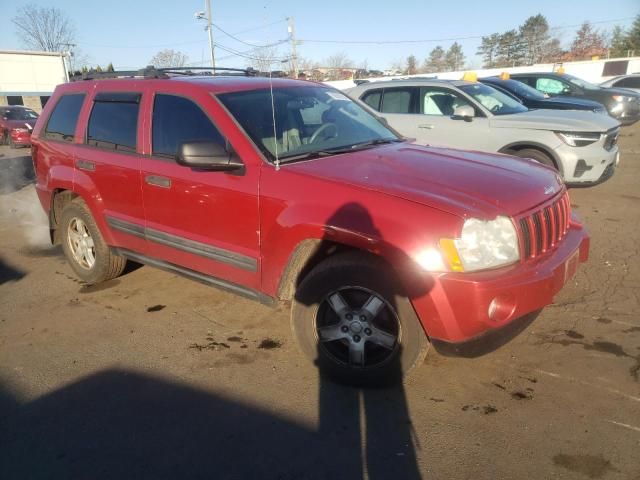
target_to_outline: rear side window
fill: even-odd
[[[215,142],[223,145],[226,143],[224,138],[208,117],[199,106],[189,99],[179,96],[164,94],[155,95],[152,125],[152,150],[154,155],[159,155],[175,157],[179,146],[183,143],[190,142]]]
[[[404,114],[413,113],[411,108],[412,90],[404,88],[406,89],[385,89],[382,104],[381,113],[393,113]]]
[[[375,110],[378,111],[380,110],[380,102],[382,95],[381,90],[375,90],[366,93],[362,98],[362,101]]]
[[[50,139],[73,142],[76,126],[81,108],[85,98],[85,94],[71,94],[64,95],[59,99],[50,116],[45,131],[45,137]]]
[[[139,103],[141,95],[136,93],[100,93],[95,96],[94,103],[88,123],[87,144],[98,147],[123,151],[135,152],[136,148],[138,114],[139,110]]]

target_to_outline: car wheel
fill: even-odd
[[[331,257],[315,267],[298,286],[292,306],[292,329],[302,351],[324,373],[341,382],[356,385],[387,385],[399,382],[424,359],[430,344],[408,298],[404,295],[394,274],[382,261],[363,253],[347,253]]]
[[[551,167],[557,170],[557,168],[554,162],[548,155],[543,152],[539,150],[526,148],[518,151],[513,152],[513,156],[514,155],[521,158],[527,158],[532,159],[538,162]]]
[[[80,199],[76,199],[65,207],[62,213],[60,225],[63,250],[67,259],[75,273],[84,281],[89,284],[96,284],[119,276],[125,268],[126,262],[125,258],[114,253],[104,240],[86,204]]]

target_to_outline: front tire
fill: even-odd
[[[354,385],[387,385],[399,382],[424,360],[430,343],[411,305],[390,268],[380,260],[363,253],[357,252],[336,255],[317,265],[303,280],[298,287],[292,307],[292,328],[302,352],[318,366],[321,372],[343,383]]]
[[[67,205],[63,210],[60,223],[62,244],[63,250],[67,259],[75,273],[84,281],[89,284],[95,284],[112,279],[120,275],[126,266],[126,259],[114,253],[104,240],[88,208],[82,199],[78,198]]]

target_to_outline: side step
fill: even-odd
[[[273,306],[276,302],[274,298],[264,294],[256,290],[245,287],[211,276],[167,262],[140,254],[124,249],[114,248],[115,252],[135,262],[155,267],[163,270],[181,275],[204,284],[237,294],[269,306]]]

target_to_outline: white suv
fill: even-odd
[[[619,160],[617,141],[620,123],[611,117],[586,111],[529,110],[516,99],[489,86],[478,82],[415,79],[366,83],[346,91],[350,96],[360,100],[378,112],[397,131],[421,144],[491,152],[498,152],[532,159],[556,168],[568,184],[598,184],[611,177]]]

